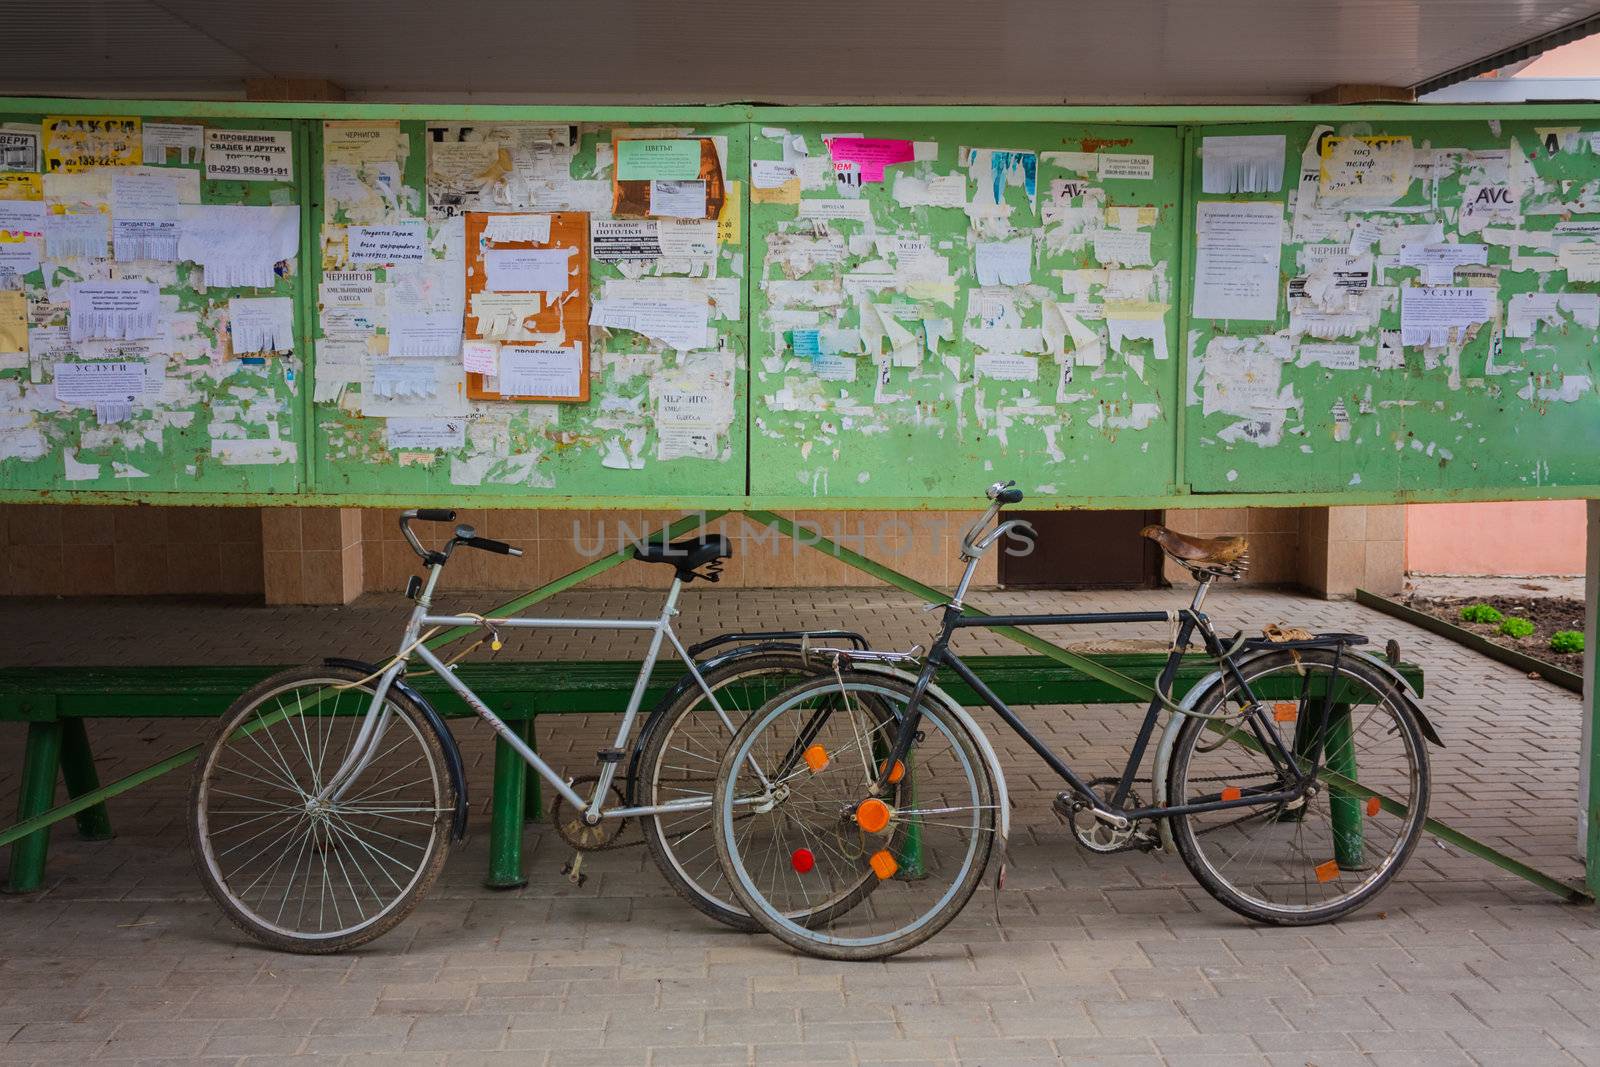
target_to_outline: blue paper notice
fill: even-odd
[[[819,329],[795,329],[793,333],[793,349],[796,355],[810,358],[814,360],[823,354]]]

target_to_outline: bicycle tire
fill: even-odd
[[[331,665],[292,669],[269,677],[237,699],[220,720],[196,762],[191,781],[189,829],[191,856],[203,887],[227,917],[252,938],[275,949],[304,954],[332,954],[370,942],[393,928],[415,909],[439,875],[448,853],[450,822],[456,800],[441,744],[422,712],[403,694],[391,689],[384,701],[397,720],[388,727],[360,781],[372,798],[362,807],[360,793],[346,807],[342,801],[324,809],[321,832],[307,828],[316,818],[288,812],[311,793],[300,783],[304,773],[315,786],[319,769],[339,766],[328,754],[342,761],[335,736],[343,731],[349,744],[363,717],[351,714],[348,730],[338,727],[340,705],[357,706],[342,695],[350,693],[364,713],[375,689],[359,671]],[[264,891],[255,907],[247,899],[255,885],[240,886],[224,868],[226,833],[255,833],[223,817],[231,810],[211,803],[249,804],[238,813],[272,826],[271,834],[296,834],[277,861],[279,866],[296,840],[301,851],[284,882],[284,903],[271,919],[263,911],[271,904]],[[331,897],[338,927],[318,930],[297,929],[282,920],[303,855],[309,880],[313,877],[311,855],[322,857],[321,913]],[[427,779],[417,778],[422,818],[402,820],[395,803],[411,803],[409,796],[382,801],[412,784],[385,787],[377,776],[398,767],[406,771],[423,761]],[[376,911],[367,917],[349,862],[369,861],[381,878],[362,873]],[[329,872],[340,869],[360,921],[346,927],[339,905],[337,879]],[[316,713],[318,736],[313,742],[305,710],[285,713],[286,694],[329,693],[329,697],[296,697],[296,706]],[[291,742],[298,733],[305,747],[258,745],[277,725]],[[252,778],[280,796],[274,800],[241,792]],[[402,844],[421,853],[413,866],[393,857]],[[419,829],[411,832],[379,822],[394,834],[374,828],[373,819],[402,821]],[[251,857],[238,866],[238,883],[254,870]],[[386,878],[398,890],[386,901],[378,887]],[[273,887],[277,872],[270,868],[256,874]],[[396,744],[383,748],[396,725],[403,727]],[[242,760],[255,765],[255,772],[240,772],[234,764]],[[250,737],[260,750],[253,753],[241,746]],[[301,896],[302,919],[310,883]],[[421,843],[397,835],[404,833],[421,839]]]
[[[1232,910],[1256,921],[1285,926],[1313,925],[1337,919],[1369,903],[1402,869],[1420,840],[1431,790],[1431,774],[1423,731],[1411,703],[1386,673],[1348,652],[1338,656],[1338,683],[1333,680],[1336,653],[1330,649],[1272,651],[1240,664],[1241,674],[1254,687],[1276,676],[1279,688],[1299,677],[1306,693],[1315,689],[1308,679],[1320,674],[1348,695],[1373,694],[1375,708],[1363,720],[1393,723],[1386,732],[1398,738],[1405,767],[1390,767],[1386,760],[1362,761],[1355,740],[1366,727],[1352,723],[1356,713],[1346,712],[1337,748],[1356,765],[1356,785],[1405,793],[1404,814],[1399,816],[1375,799],[1342,794],[1326,764],[1332,728],[1327,721],[1315,726],[1320,782],[1315,792],[1296,804],[1248,810],[1259,814],[1232,819],[1217,813],[1169,816],[1171,834],[1180,857],[1207,893]],[[1195,758],[1225,751],[1235,765],[1244,760],[1239,743],[1222,747],[1215,723],[1191,717],[1177,734],[1167,776],[1168,803],[1181,803],[1189,793],[1186,783]],[[1202,838],[1251,824],[1260,832],[1251,852],[1234,853],[1262,866],[1261,887],[1272,886],[1272,894],[1243,890],[1243,867],[1230,878],[1217,860],[1226,847],[1202,844]],[[1195,712],[1208,715],[1223,714],[1237,691],[1237,682],[1218,683],[1195,703]],[[1380,860],[1365,874],[1366,854],[1353,861],[1338,858],[1341,846],[1354,853],[1351,824],[1361,826],[1362,853],[1369,852],[1372,837],[1391,841]],[[1321,706],[1321,700],[1301,700],[1296,706],[1293,735],[1298,737]],[[1312,893],[1341,887],[1348,876],[1358,876],[1349,889],[1313,902]],[[1346,826],[1341,829],[1332,804],[1344,803]],[[1326,804],[1328,832],[1317,828]],[[1297,885],[1303,902],[1292,903]],[[1197,784],[1196,789],[1212,789],[1215,783]],[[1221,767],[1223,761],[1213,760],[1211,770]]]
[[[847,672],[802,683],[776,697],[743,724],[724,756],[713,808],[717,845],[729,883],[748,913],[773,935],[799,951],[822,958],[845,961],[881,959],[913,949],[938,933],[962,910],[981,881],[993,851],[996,792],[980,748],[961,721],[935,705],[924,705],[919,733],[924,739],[907,755],[914,768],[904,781],[928,771],[920,756],[932,748],[926,737],[942,737],[948,742],[954,763],[969,780],[953,794],[971,799],[967,809],[943,806],[933,810],[973,822],[971,844],[958,850],[960,865],[946,891],[930,880],[927,889],[938,894],[933,907],[893,929],[862,936],[832,931],[832,923],[849,918],[868,900],[873,917],[889,912],[875,896],[893,875],[862,870],[859,886],[851,884],[847,868],[844,888],[815,908],[787,908],[756,882],[767,866],[742,854],[751,847],[752,829],[739,830],[744,821],[764,813],[742,816],[741,809],[752,806],[741,785],[742,775],[765,731],[787,713],[803,708],[805,701],[837,693],[845,709],[853,698],[875,702],[874,718],[887,709],[909,708],[914,686],[901,680],[863,672]],[[905,823],[877,843],[878,854],[898,852],[909,826]],[[862,747],[861,756],[868,765],[878,756]],[[855,761],[834,750],[840,767]],[[789,779],[803,782],[803,771],[794,771]],[[887,799],[898,807],[899,793]],[[788,846],[780,841],[776,856]],[[767,806],[772,811],[788,800]]]

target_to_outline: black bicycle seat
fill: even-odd
[[[731,558],[732,554],[731,546],[727,538],[720,534],[698,536],[670,543],[654,542],[635,547],[634,557],[643,562],[669,564],[681,571],[691,571],[716,560]]]

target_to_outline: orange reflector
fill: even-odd
[[[1242,799],[1242,790],[1238,787],[1225,787],[1220,794],[1221,800],[1226,801],[1232,801]]]
[[[1334,880],[1340,876],[1341,870],[1336,860],[1330,860],[1315,867],[1314,872],[1318,881],[1323,883]]]
[[[829,764],[829,756],[824,746],[820,744],[813,744],[806,749],[803,754],[803,759],[812,772],[820,772]]]
[[[897,783],[902,780],[905,774],[905,769],[904,764],[900,761],[896,760],[893,767],[889,772],[888,777],[888,781],[892,784]],[[880,773],[884,765],[880,762]]]
[[[891,811],[883,801],[876,798],[868,798],[859,804],[855,813],[855,819],[863,831],[876,834],[883,831],[890,821]]]
[[[871,856],[869,862],[873,871],[880,880],[885,880],[893,876],[898,871],[898,865],[891,853],[887,850],[880,850]]]
[[[1381,803],[1379,797],[1370,797],[1366,804],[1366,813],[1370,818],[1378,815],[1381,809]]]
[[[1279,723],[1292,723],[1296,721],[1298,713],[1298,705],[1294,702],[1275,702],[1273,708],[1274,720]]]

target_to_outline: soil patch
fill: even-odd
[[[1402,601],[1410,607],[1538,659],[1575,672],[1581,672],[1583,653],[1558,653],[1549,647],[1550,637],[1557,631],[1575,630],[1581,633],[1584,628],[1584,605],[1577,598],[1544,596],[1424,597],[1413,594]],[[1523,618],[1535,626],[1534,634],[1525,638],[1512,638],[1498,632],[1498,624],[1470,623],[1460,617],[1461,607],[1480,603],[1489,604],[1507,618]]]

